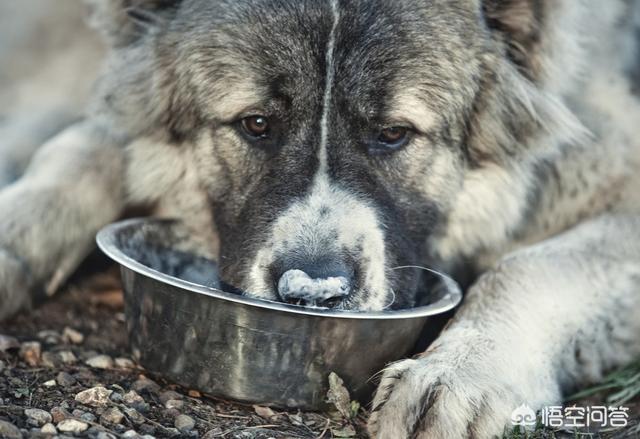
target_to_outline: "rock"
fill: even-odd
[[[199,398],[202,396],[200,392],[196,390],[189,390],[188,392],[188,396],[194,398]]]
[[[99,355],[92,357],[84,362],[89,366],[98,369],[110,369],[114,366],[113,360],[110,356],[106,355]]]
[[[57,424],[57,428],[59,431],[67,433],[75,433],[77,434],[86,431],[90,426],[86,423],[78,420],[72,419],[66,419]]]
[[[253,407],[256,414],[263,418],[267,420],[276,415],[276,414],[271,408],[257,405],[254,405]]]
[[[23,436],[20,430],[14,425],[8,422],[0,420],[0,437],[10,439],[21,439]]]
[[[77,362],[77,358],[75,355],[72,351],[60,351],[58,354],[61,360],[64,364],[74,364]]]
[[[124,402],[123,401],[123,396],[121,393],[117,392],[114,391],[110,396],[110,400],[116,403]]]
[[[128,405],[132,405],[137,403],[144,402],[144,400],[135,390],[131,390],[124,395],[123,398],[124,403]]]
[[[184,402],[181,400],[170,399],[172,400],[168,400],[165,404],[166,409],[174,409],[181,410],[184,406]]]
[[[74,409],[71,414],[72,414],[72,417],[79,418],[83,416],[86,412],[82,410],[78,409]]]
[[[86,412],[80,416],[80,419],[86,422],[90,423],[94,423],[97,419],[95,415],[91,413],[87,412]]]
[[[57,430],[55,426],[51,423],[46,423],[48,424],[43,425],[40,431],[43,434],[53,435],[57,434]]]
[[[19,354],[22,359],[30,366],[35,367],[40,363],[41,353],[42,351],[40,342],[31,341],[33,342],[25,342],[20,346],[20,350]]]
[[[110,433],[101,431],[94,437],[97,439],[116,439],[118,438],[114,435]]]
[[[52,388],[50,387],[55,387],[57,384],[58,383],[54,380],[49,380],[45,382],[44,381],[43,386],[45,387]]]
[[[116,424],[120,424],[124,418],[124,414],[117,408],[113,407],[114,408],[109,408],[103,412],[100,418],[101,422],[105,423]]]
[[[139,436],[137,432],[134,430],[128,430],[121,436],[124,438],[136,438]]]
[[[33,424],[37,426],[42,426],[52,421],[52,417],[47,411],[35,408],[24,409],[24,414],[28,417],[30,421],[33,421]]]
[[[43,341],[47,344],[54,345],[59,343],[60,339],[60,335],[58,332],[51,330],[45,330],[38,332],[37,337],[41,340]]]
[[[195,420],[187,415],[182,414],[177,416],[174,422],[174,426],[183,433],[187,433],[192,430],[195,426]]]
[[[124,369],[131,369],[135,368],[135,363],[129,359],[125,358],[116,358],[114,361],[116,367]]]
[[[2,335],[0,333],[0,352],[5,352],[9,350],[15,349],[19,349],[20,345],[19,341],[15,338],[10,336]]]
[[[145,422],[147,420],[135,409],[131,408],[127,408],[123,411],[129,419],[135,424],[141,424]]]
[[[159,399],[162,404],[166,404],[167,401],[172,400],[181,400],[185,397],[183,395],[179,393],[172,390],[171,390],[163,392],[159,395]]]
[[[145,377],[142,377],[136,381],[132,384],[131,389],[139,393],[143,392],[156,393],[160,390],[160,386],[152,380]]]
[[[65,327],[63,331],[62,336],[63,340],[67,343],[76,344],[81,344],[84,340],[84,335],[80,332],[74,329],[69,327]]]
[[[51,352],[47,351],[42,354],[41,359],[41,364],[45,367],[55,369],[61,366],[62,362],[58,354]]]
[[[150,407],[140,395],[134,390],[130,390],[129,392],[125,393],[122,399],[126,405],[134,408],[140,412],[144,413],[148,411]]]
[[[75,396],[75,400],[83,404],[96,407],[105,406],[109,403],[109,396],[111,395],[112,391],[100,386],[98,386],[93,388],[85,390],[79,393]]]
[[[142,424],[139,428],[140,432],[145,435],[147,436],[154,435],[156,432],[156,427],[150,424],[146,423],[147,424]]]
[[[57,424],[58,423],[62,421],[71,417],[71,414],[65,409],[61,407],[53,407],[50,412],[52,416],[53,422]]]
[[[57,383],[64,387],[69,387],[75,384],[76,383],[76,379],[72,376],[69,374],[65,372],[60,372],[56,377],[56,379]]]

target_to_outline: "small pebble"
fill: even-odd
[[[178,400],[170,399],[172,400],[168,400],[165,404],[166,409],[176,409],[180,410],[184,407],[184,403],[182,400]]]
[[[93,406],[95,407],[104,406],[109,402],[109,396],[111,395],[112,391],[100,386],[98,386],[93,388],[85,390],[79,393],[75,396],[75,400],[83,404]]]
[[[172,400],[181,400],[184,398],[183,395],[177,392],[172,390],[169,390],[164,392],[159,395],[160,402],[165,405],[167,401]]]
[[[174,426],[183,433],[187,433],[192,430],[195,426],[195,420],[187,415],[182,414],[177,416],[174,422]]]
[[[109,408],[103,412],[100,419],[102,423],[120,424],[124,418],[124,414],[117,408]]]
[[[123,400],[125,404],[130,405],[141,402],[144,402],[144,399],[134,390],[132,390],[128,392],[123,396]]]
[[[124,438],[136,438],[139,436],[137,432],[133,430],[128,430],[121,436]]]
[[[110,400],[116,403],[124,402],[123,401],[123,396],[121,393],[117,392],[114,391],[110,396]]]
[[[77,344],[81,344],[84,340],[84,335],[80,332],[74,329],[69,327],[65,327],[63,331],[62,336],[63,340],[67,343]]]
[[[24,413],[29,419],[33,421],[33,424],[39,427],[52,421],[52,417],[47,411],[35,408],[31,408],[26,410],[25,408]]]
[[[145,422],[147,420],[135,409],[131,408],[127,408],[123,411],[131,421],[135,424],[141,424]]]
[[[118,438],[114,435],[110,433],[101,431],[94,437],[97,439],[116,439]]]
[[[3,335],[0,334],[0,352],[4,352],[13,349],[18,349],[20,348],[20,344],[18,340],[14,337]]]
[[[20,346],[20,350],[19,354],[22,359],[30,366],[34,367],[39,364],[42,350],[39,342],[31,341],[33,342],[25,342]]]
[[[18,428],[14,425],[8,422],[0,420],[0,437],[10,439],[22,439],[22,434]]]
[[[196,390],[189,390],[188,392],[188,396],[194,398],[199,398],[202,396],[200,392]]]
[[[55,369],[61,367],[62,361],[57,353],[47,351],[47,352],[42,353],[41,360],[41,364],[45,367]]]
[[[71,414],[65,409],[61,407],[53,407],[50,412],[52,416],[53,422],[57,424],[58,423],[62,421],[71,417]]]
[[[60,336],[56,331],[50,330],[45,330],[38,332],[38,334],[37,335],[39,339],[43,341],[47,344],[53,345],[58,344],[60,340]]]
[[[54,387],[58,384],[57,383],[54,379],[50,380],[49,380],[43,383],[43,387],[44,386],[49,388]]]
[[[86,422],[91,423],[95,422],[97,418],[96,417],[94,414],[87,412],[86,412],[80,416],[80,419]]]
[[[57,383],[64,387],[69,387],[75,384],[76,383],[76,379],[72,376],[69,374],[65,372],[59,372],[56,378]]]
[[[116,367],[118,368],[127,369],[131,369],[135,368],[135,363],[129,359],[125,358],[116,358],[114,361]]]
[[[57,430],[55,426],[51,423],[46,423],[48,424],[43,425],[40,431],[43,434],[53,435],[57,434]]]
[[[148,436],[150,435],[154,435],[156,432],[156,427],[150,424],[145,423],[140,426],[139,429],[141,433]]]
[[[57,424],[57,428],[59,431],[69,433],[75,433],[77,434],[85,431],[90,427],[87,423],[73,419],[66,419]]]
[[[142,377],[133,383],[131,387],[134,390],[139,393],[144,391],[152,393],[156,393],[160,390],[160,386],[157,383],[150,379],[145,377]]]
[[[92,357],[84,362],[89,366],[98,369],[110,369],[114,366],[113,360],[110,356],[106,355],[99,355]]]
[[[77,362],[77,358],[75,355],[72,351],[60,351],[58,354],[61,360],[64,364],[74,364]]]

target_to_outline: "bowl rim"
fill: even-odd
[[[437,275],[448,285],[449,292],[437,301],[433,303],[409,309],[374,311],[357,311],[322,309],[310,308],[230,293],[222,290],[194,283],[166,274],[141,263],[124,253],[116,243],[116,235],[122,230],[147,224],[168,224],[179,223],[180,220],[169,218],[132,218],[112,223],[104,227],[97,233],[96,238],[97,245],[104,253],[118,264],[131,270],[136,273],[175,287],[195,293],[244,305],[293,314],[323,317],[331,317],[343,319],[368,319],[389,320],[419,318],[440,314],[455,308],[462,301],[462,292],[458,284],[452,278],[437,271],[432,272]]]

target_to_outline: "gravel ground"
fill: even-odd
[[[264,407],[241,405],[203,395],[196,390],[183,388],[148,374],[128,357],[121,290],[117,271],[112,268],[75,278],[64,291],[34,311],[0,324],[0,438],[43,437],[88,437],[104,439],[120,437],[265,438],[367,437],[364,431],[365,410],[356,408],[354,413],[317,413],[283,412]],[[546,431],[540,431],[532,435],[509,434],[509,438],[612,437],[640,438],[640,398],[627,404],[631,409],[630,429],[613,433],[585,435]],[[606,394],[592,399],[575,402],[578,406],[602,403]]]
[[[182,388],[160,378],[149,376],[128,357],[121,292],[117,272],[111,270],[74,281],[66,290],[31,313],[26,313],[0,325],[0,438],[48,437],[57,434],[61,437],[88,437],[104,439],[119,437],[268,438],[363,437],[364,414],[362,410],[350,420],[337,413],[316,413],[282,412],[265,407],[245,406],[205,396],[195,390]]]

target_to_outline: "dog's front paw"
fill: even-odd
[[[524,403],[536,410],[548,403],[557,401],[559,394],[558,386],[542,365],[537,372],[533,360],[519,355],[518,349],[510,353],[506,345],[497,350],[493,342],[481,337],[470,336],[465,341],[464,330],[457,336],[449,334],[422,357],[395,363],[385,370],[373,402],[368,428],[372,437],[397,439],[410,437],[429,438],[486,438],[501,437],[514,409]]]
[[[32,299],[33,283],[27,266],[10,252],[0,247],[0,321],[14,314],[19,310],[31,307]]]

